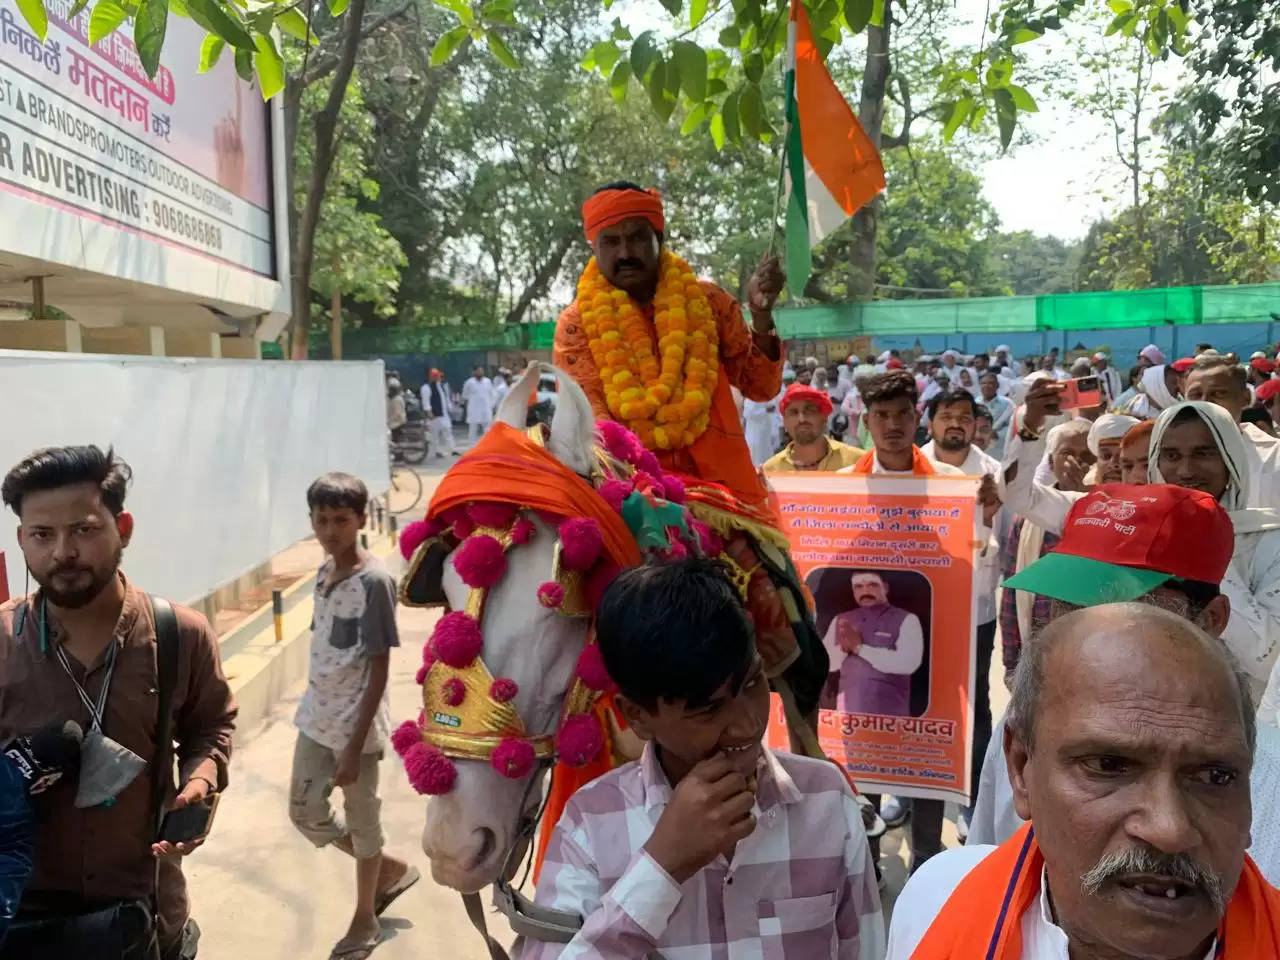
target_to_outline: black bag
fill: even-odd
[[[71,896],[54,894],[46,896],[36,895],[25,898],[0,950],[1,960],[160,960],[153,899],[109,902],[87,902]],[[178,627],[175,613],[166,599],[150,597],[156,626],[157,657],[157,728],[156,749],[152,764],[152,836],[159,837],[167,793],[173,784],[172,701],[177,679]]]

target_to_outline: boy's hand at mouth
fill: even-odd
[[[728,856],[739,841],[750,835],[755,829],[756,821],[751,812],[755,802],[755,793],[748,781],[722,752],[697,764],[679,783],[644,849],[676,882],[682,884],[722,853]]]

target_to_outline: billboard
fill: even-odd
[[[279,223],[272,204],[281,180],[273,166],[271,107],[263,102],[257,87],[238,78],[230,52],[208,73],[197,73],[204,31],[190,20],[170,14],[161,65],[154,79],[147,77],[129,35],[129,22],[91,48],[88,43],[89,9],[71,16],[72,0],[48,0],[49,30],[43,45],[32,33],[13,0],[0,0],[0,202],[7,194],[43,208],[37,221],[47,229],[21,234],[18,242],[46,249],[16,249],[12,236],[0,245],[26,256],[78,265],[74,251],[47,248],[66,237],[48,225],[66,214],[79,219],[81,243],[91,234],[96,246],[124,247],[109,262],[122,265],[115,275],[164,286],[182,273],[178,288],[231,301],[237,274],[277,280],[282,268],[275,246]],[[171,251],[181,255],[175,262],[163,263]],[[103,269],[102,264],[85,263],[87,269]]]

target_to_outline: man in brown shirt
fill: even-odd
[[[118,570],[133,529],[133,517],[122,508],[131,469],[111,452],[87,446],[41,450],[24,459],[5,476],[0,495],[20,519],[18,535],[24,558],[40,591],[0,605],[0,742],[70,719],[89,732],[93,718],[84,698],[95,704],[109,683],[101,732],[148,762],[148,766],[109,803],[82,809],[76,808],[76,777],[66,778],[42,796],[44,811],[38,826],[36,864],[18,916],[47,915],[44,911],[81,912],[114,901],[155,899],[161,956],[167,960],[194,957],[199,928],[188,922],[188,903],[179,858],[195,846],[156,843],[151,764],[156,754],[157,708],[156,625],[149,598]],[[171,713],[179,780],[174,786],[170,771],[166,793],[170,809],[195,804],[225,787],[236,709],[218,658],[216,638],[204,617],[175,604],[179,633],[176,682]],[[0,958],[17,957],[12,934]]]

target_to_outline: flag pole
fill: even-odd
[[[782,210],[782,200],[785,188],[785,174],[787,166],[787,145],[786,126],[784,123],[784,134],[780,151],[780,162],[775,187],[775,194],[768,252],[767,256],[771,258],[775,255],[777,238],[782,229],[779,225],[779,220]]]
[[[779,219],[783,212],[782,202],[785,186],[785,176],[787,168],[787,145],[789,140],[790,122],[787,103],[788,97],[786,78],[788,63],[790,56],[790,47],[788,42],[787,53],[779,59],[782,76],[782,87],[784,100],[783,123],[783,133],[779,153],[779,167],[775,185],[775,194],[770,236],[767,258],[772,258],[776,254],[778,234],[785,230],[785,226],[779,226]],[[777,15],[780,19],[783,12],[781,8]],[[772,29],[768,32],[772,34]]]

